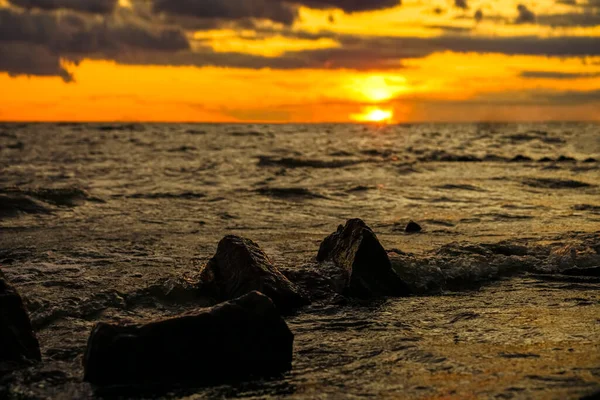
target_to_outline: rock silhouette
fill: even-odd
[[[405,230],[406,233],[418,233],[422,231],[422,227],[420,225],[413,221],[409,221],[409,222],[406,227]]]
[[[21,297],[15,288],[8,283],[0,270],[0,374],[4,371],[41,360],[41,355],[38,341],[33,331],[30,319]]]
[[[337,286],[342,289],[343,294],[363,298],[386,296],[409,296],[409,288],[392,269],[390,260],[385,250],[379,242],[373,231],[361,219],[352,219],[347,221],[345,226],[340,225],[337,231],[326,238],[321,245],[317,257],[319,262],[331,261],[342,271],[341,280]]]
[[[213,384],[259,376],[271,376],[291,369],[293,345],[293,335],[269,298],[262,294],[254,291],[242,297],[210,308],[173,318],[141,325],[131,325],[123,326],[104,323],[97,324],[92,331],[84,357],[84,380],[97,385],[112,385],[174,383]]]
[[[283,275],[271,262],[267,256],[256,243],[251,240],[232,235],[225,237],[219,242],[217,252],[202,270],[200,276],[200,291],[203,296],[210,296],[219,301],[224,301],[241,296],[254,290],[261,292],[272,299],[274,303],[281,312],[287,312],[293,309],[309,304],[308,300],[298,292],[298,288]]]

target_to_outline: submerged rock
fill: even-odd
[[[405,229],[405,232],[410,233],[418,233],[422,231],[422,227],[420,225],[413,221],[410,221],[407,225]]]
[[[317,257],[319,262],[332,261],[342,272],[341,281],[337,286],[342,288],[343,294],[365,298],[383,296],[404,296],[409,295],[409,287],[395,273],[392,269],[390,261],[386,252],[371,229],[361,219],[352,219],[347,221],[345,226],[340,225],[337,231],[326,238],[321,245]]]
[[[41,356],[39,344],[32,327],[31,322],[20,295],[14,287],[8,283],[0,270],[0,375],[3,370],[9,369],[41,360]]]
[[[97,385],[177,383],[212,384],[258,376],[272,376],[292,369],[293,335],[269,298],[259,292],[252,292],[240,298],[201,311],[184,314],[178,317],[141,325],[129,325],[123,326],[104,323],[97,324],[92,331],[84,357],[84,380]]]
[[[308,300],[300,294],[298,288],[283,275],[271,262],[267,256],[258,245],[251,240],[232,235],[223,238],[218,245],[217,252],[201,271],[200,276],[200,290],[202,295],[210,296],[219,301],[224,301],[241,296],[254,290],[259,291],[271,298],[280,311],[285,312],[309,304]]]

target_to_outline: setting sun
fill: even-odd
[[[393,116],[393,110],[385,110],[375,107],[369,107],[364,109],[363,113],[357,114],[352,114],[351,117],[354,121],[367,122],[389,123]]]

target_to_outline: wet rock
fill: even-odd
[[[331,261],[342,273],[336,286],[342,289],[343,294],[364,298],[384,296],[407,296],[410,292],[406,284],[392,269],[390,260],[385,250],[379,242],[373,231],[361,219],[352,219],[347,221],[345,226],[340,225],[337,231],[323,240],[316,259],[320,262]]]
[[[407,225],[405,229],[405,232],[408,233],[418,233],[422,231],[422,227],[420,225],[413,221],[410,221]]]
[[[97,385],[129,384],[188,383],[208,385],[261,376],[271,376],[291,369],[293,345],[293,335],[269,298],[259,292],[252,292],[242,297],[216,306],[212,308],[185,314],[175,318],[138,325],[117,325],[100,323],[95,326],[90,336],[84,358],[84,380]]]
[[[232,235],[223,238],[218,245],[217,252],[201,271],[200,276],[200,293],[214,298],[219,301],[224,301],[235,298],[256,290],[270,297],[280,311],[285,312],[307,305],[309,301],[299,293],[298,288],[283,275],[271,262],[267,256],[257,244],[250,240]]]
[[[4,371],[13,369],[17,367],[41,360],[41,355],[38,341],[33,331],[30,319],[21,297],[15,288],[7,282],[0,270],[0,375]]]

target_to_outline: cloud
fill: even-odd
[[[297,8],[289,3],[276,0],[204,0],[200,1],[180,0],[153,0],[153,10],[158,13],[164,13],[172,15],[185,16],[190,16],[205,19],[242,20],[248,18],[265,19],[270,20],[288,25],[292,24],[298,16]]]
[[[62,67],[59,57],[51,52],[43,46],[32,45],[16,42],[10,42],[6,43],[0,43],[0,71],[6,72],[11,76],[25,75],[48,76],[59,76],[66,82],[71,82],[73,79],[72,75]]]
[[[580,79],[593,78],[600,77],[600,72],[579,73],[575,73],[554,71],[522,71],[519,76],[523,78],[534,79],[554,79],[561,80]]]
[[[100,20],[73,13],[23,13],[8,9],[0,9],[0,43],[8,41],[26,43],[45,47],[52,52],[66,57],[79,54],[91,54],[108,55],[121,52],[141,50],[176,51],[189,49],[189,43],[183,31],[173,28],[154,27],[123,18],[107,20]]]
[[[34,11],[22,12],[16,9],[0,8],[0,44],[5,45],[4,54],[8,54],[6,45],[16,51],[14,56],[5,55],[0,70],[14,74],[51,75],[60,76],[68,82],[71,78],[61,65],[61,60],[78,62],[83,59],[108,59],[124,64],[190,66],[212,66],[257,69],[325,69],[386,70],[403,68],[402,60],[425,57],[438,52],[477,53],[489,53],[554,57],[600,56],[600,39],[589,36],[551,36],[547,37],[527,36],[479,36],[464,33],[469,29],[442,24],[435,27],[445,30],[445,34],[437,37],[390,36],[384,37],[336,34],[330,31],[311,32],[297,31],[294,27],[259,24],[251,19],[227,20],[214,24],[217,19],[203,19],[190,16],[156,16],[147,5],[146,13],[119,8],[109,17],[93,16],[69,11],[53,12]],[[184,30],[174,23],[187,18],[197,21],[208,21],[206,29],[232,24],[233,28],[243,25],[254,32],[252,36],[244,36],[243,40],[259,40],[271,37],[284,37],[292,39],[315,40],[327,37],[338,45],[330,48],[286,52],[277,57],[273,57],[231,52],[215,52],[208,42],[196,38],[192,46]],[[335,2],[349,9],[353,2]],[[371,2],[371,7],[387,5],[383,2]],[[26,56],[27,49],[32,49],[32,56]],[[212,10],[213,15],[221,15],[218,10]],[[272,2],[277,0],[259,0]]]
[[[113,12],[118,4],[118,0],[8,0],[8,2],[16,6],[31,9],[35,8],[45,10],[70,9],[70,10],[100,14],[109,14]]]
[[[518,24],[527,23],[534,23],[536,19],[535,14],[534,12],[529,9],[528,8],[528,7],[522,4],[517,5],[517,10],[519,14],[515,22]]]
[[[455,7],[467,10],[468,8],[467,0],[455,0]]]
[[[401,0],[372,0],[368,1],[360,0],[204,0],[200,1],[182,0],[152,0],[152,9],[157,13],[162,13],[173,16],[182,16],[199,18],[204,20],[217,19],[225,21],[230,20],[262,19],[269,20],[287,25],[291,25],[298,17],[298,5],[318,9],[340,9],[348,13],[377,10],[394,7],[401,4]]]
[[[537,17],[537,24],[557,27],[567,27],[572,26],[591,27],[600,25],[600,13],[583,12],[585,13],[574,13],[539,15]]]
[[[333,8],[340,9],[348,13],[368,11],[392,8],[401,5],[401,0],[283,0],[302,5],[307,7],[321,9],[326,9]]]
[[[155,27],[122,17],[116,17],[109,20],[102,20],[87,17],[81,14],[66,12],[61,13],[29,12],[20,12],[9,8],[0,9],[0,44],[4,49],[3,61],[0,65],[0,70],[15,75],[22,73],[29,75],[54,75],[62,77],[66,81],[70,81],[70,77],[61,66],[60,61],[62,59],[76,62],[83,58],[100,58],[113,59],[122,53],[153,52],[169,53],[190,49],[190,45],[184,33],[180,29]],[[15,54],[10,54],[9,50]]]

